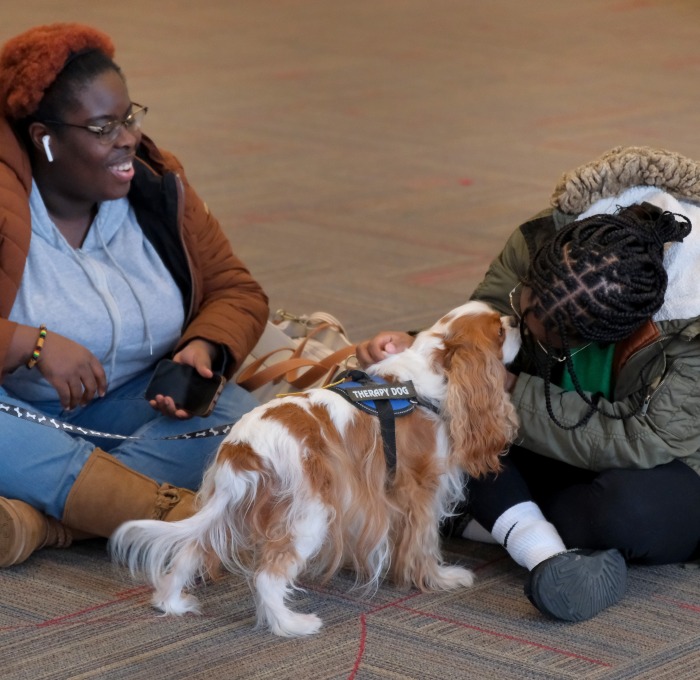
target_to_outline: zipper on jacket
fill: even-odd
[[[645,417],[654,394],[659,387],[665,382],[664,374],[668,374],[665,369],[663,375],[656,378],[649,386],[639,411],[640,417]],[[661,353],[664,358],[664,365],[666,361],[661,344],[664,340],[672,336],[668,334],[655,338],[651,343],[640,348],[632,353],[625,363],[626,367],[630,361],[640,354],[651,349],[653,345],[661,345]],[[624,365],[619,371],[624,370]]]
[[[658,389],[663,385],[666,380],[665,376],[662,381],[661,377],[653,381],[648,390],[643,402],[642,406],[640,410],[640,416],[645,417],[647,413],[649,406],[653,396]]]

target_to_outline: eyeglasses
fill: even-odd
[[[148,111],[148,107],[133,103],[134,110],[123,120],[114,119],[101,126],[91,125],[79,125],[56,120],[45,120],[44,122],[48,124],[59,125],[84,129],[96,135],[100,143],[105,144],[109,144],[115,141],[119,136],[122,126],[131,131],[136,131],[140,129],[143,119]]]
[[[516,307],[514,297],[517,289],[522,286],[522,282],[520,282],[509,292],[509,300],[511,308],[522,327],[524,322],[521,312]],[[566,361],[566,355],[562,356],[558,356],[550,353],[548,349],[535,337],[535,341],[541,350],[549,357],[559,363]],[[592,343],[590,342],[585,345],[568,354],[572,358],[577,354],[589,347]]]

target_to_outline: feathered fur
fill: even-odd
[[[274,400],[245,415],[227,436],[205,476],[199,497],[201,510],[181,522],[134,521],[123,524],[111,538],[112,555],[135,572],[144,572],[155,588],[153,605],[167,613],[199,612],[196,598],[182,593],[218,563],[247,577],[257,599],[258,623],[283,636],[312,634],[322,626],[318,616],[294,613],[285,603],[299,576],[331,578],[342,566],[354,569],[358,583],[372,590],[387,571],[398,584],[431,590],[470,586],[474,575],[464,568],[442,564],[438,527],[463,496],[464,474],[479,475],[499,469],[499,458],[516,434],[516,415],[504,389],[505,363],[512,360],[519,349],[519,333],[509,317],[500,317],[482,303],[471,302],[450,312],[431,328],[418,335],[412,347],[369,368],[368,373],[399,381],[412,380],[421,400],[433,404],[441,415],[422,407],[396,421],[397,465],[393,474],[387,470],[378,420],[349,404],[343,397],[322,388]]]

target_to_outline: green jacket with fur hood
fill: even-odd
[[[700,474],[700,164],[669,151],[644,147],[617,147],[596,160],[564,175],[552,196],[552,206],[516,229],[471,297],[486,302],[503,313],[511,313],[508,294],[525,275],[536,248],[556,230],[580,216],[615,211],[618,206],[647,201],[672,212],[685,214],[695,226],[685,241],[666,248],[665,263],[670,279],[662,309],[630,338],[616,345],[613,373],[613,401],[599,400],[601,410],[633,416],[622,421],[595,413],[586,424],[572,431],[559,428],[550,418],[545,407],[544,380],[534,373],[532,361],[519,375],[511,397],[521,419],[518,443],[530,450],[578,467],[597,471],[615,468],[650,468],[679,458]],[[559,420],[567,425],[577,423],[589,409],[577,394],[551,385],[552,407]]]

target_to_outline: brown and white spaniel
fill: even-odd
[[[174,524],[147,519],[123,524],[111,538],[112,555],[135,572],[145,573],[155,589],[153,605],[166,613],[199,612],[196,597],[182,593],[219,563],[246,576],[256,596],[258,623],[285,637],[317,633],[322,623],[317,615],[295,613],[285,604],[299,578],[330,577],[341,568],[353,568],[358,582],[375,589],[387,571],[396,582],[429,591],[472,585],[472,571],[442,563],[439,526],[463,497],[465,474],[479,476],[499,469],[499,458],[516,435],[517,419],[505,389],[505,364],[513,360],[520,346],[520,335],[510,317],[501,317],[481,302],[470,302],[450,312],[429,329],[420,333],[411,347],[368,368],[367,373],[394,382],[412,382],[419,399],[412,413],[395,420],[396,467],[388,470],[378,418],[359,409],[334,391],[316,388],[302,394],[274,399],[244,416],[228,434],[203,480],[197,514]]]

